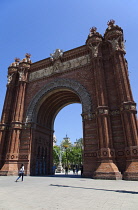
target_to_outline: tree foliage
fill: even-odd
[[[83,143],[83,139],[81,138],[77,140],[76,141],[73,146],[70,142],[61,142],[63,143],[59,146],[54,146],[53,149],[53,154],[54,164],[58,165],[59,163],[59,158],[57,154],[61,153],[60,152],[61,149],[62,151],[62,162],[63,166],[68,165],[72,166],[75,165],[79,165],[79,167],[82,163],[82,157]]]
[[[56,146],[53,146],[53,161],[55,165],[58,165],[59,163],[60,147]]]

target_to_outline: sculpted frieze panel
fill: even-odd
[[[62,62],[55,62],[53,65],[53,66],[45,68],[46,69],[42,69],[35,72],[30,73],[29,80],[30,81],[36,80],[41,78],[46,77],[59,72],[64,72],[64,71],[79,67],[83,66],[89,63],[90,61],[89,55],[85,55],[75,59],[72,59],[72,60],[61,63]]]

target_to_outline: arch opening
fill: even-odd
[[[52,169],[53,163],[53,144],[54,122],[56,117],[60,110],[66,106],[70,104],[78,103],[82,105],[82,114],[86,113],[90,113],[92,108],[91,99],[88,93],[84,87],[78,82],[70,79],[59,79],[47,84],[35,95],[30,104],[27,111],[26,116],[29,122],[33,123],[32,136],[31,152],[30,163],[30,175],[46,175],[54,173]]]
[[[51,128],[49,129],[54,129],[54,124],[53,124],[56,117],[60,110],[66,106],[70,104],[77,103],[81,103],[80,99],[78,95],[72,91],[68,89],[62,89],[60,88],[53,91],[48,94],[47,93],[47,97],[45,97],[45,101],[43,103],[39,108],[37,115],[36,121],[37,123],[42,125],[43,126]]]
[[[81,104],[81,101],[78,95],[73,91],[69,89],[65,88],[57,88],[43,96],[45,99],[44,101],[43,97],[41,102],[37,105],[37,111],[34,116],[35,122],[35,127],[33,130],[32,153],[31,151],[31,175],[45,175],[52,174],[53,172],[53,142],[54,126],[54,122],[56,117],[62,108],[63,109],[65,106],[76,103]]]
[[[82,111],[82,105],[77,103],[78,104],[72,104],[68,105],[61,110],[58,114],[56,118],[54,123],[54,127],[53,146],[53,173],[57,175],[67,174],[71,176],[75,174],[76,175],[81,174],[83,162],[83,138],[82,119],[81,115]]]

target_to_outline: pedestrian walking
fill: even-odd
[[[74,165],[73,168],[73,174],[75,174],[76,167]]]
[[[54,165],[52,169],[53,169],[53,176],[55,173],[56,169],[56,165]]]
[[[76,169],[76,174],[78,175],[79,170],[79,166],[77,164]]]
[[[23,181],[24,173],[24,165],[22,164],[19,171],[19,175],[15,182],[17,182],[18,181],[20,177],[22,177],[22,181]]]
[[[83,164],[81,167],[81,176],[83,176]]]
[[[68,172],[68,166],[65,166],[65,173],[67,176]]]

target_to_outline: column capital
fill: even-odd
[[[96,115],[108,115],[109,113],[109,107],[107,106],[98,106],[97,109],[96,113],[98,114]]]
[[[136,103],[131,101],[125,101],[127,102],[123,102],[120,108],[120,111],[123,112],[131,112],[136,114],[137,113],[136,108]]]
[[[11,125],[11,129],[22,129],[22,122],[16,121],[12,121]]]
[[[91,120],[96,118],[96,113],[94,112],[90,112],[86,113],[82,113],[81,115],[83,119],[83,121],[86,120]]]
[[[0,123],[0,131],[6,130],[10,127],[8,125],[4,123]]]

